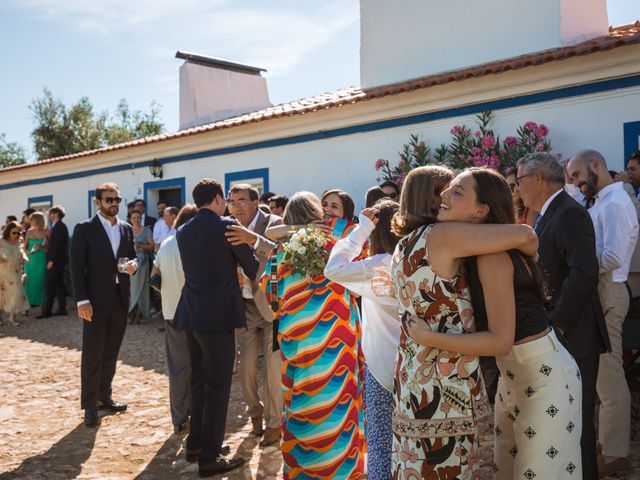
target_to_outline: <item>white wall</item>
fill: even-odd
[[[269,167],[271,191],[290,195],[299,190],[310,190],[319,194],[327,188],[341,188],[352,194],[358,208],[363,206],[365,192],[374,182],[379,173],[374,170],[375,159],[383,158],[396,162],[398,151],[411,133],[417,133],[431,148],[450,140],[450,129],[457,123],[474,127],[474,116],[466,116],[437,121],[339,137],[332,139],[295,144],[164,165],[164,179],[186,177],[186,201],[191,202],[191,189],[200,178],[211,177],[224,182],[225,173]],[[502,137],[515,134],[516,127],[530,120],[547,125],[551,129],[550,138],[556,152],[567,158],[580,149],[593,148],[600,151],[608,161],[610,169],[619,170],[624,166],[623,122],[640,121],[640,86],[639,87],[503,110],[495,112],[494,131]],[[67,224],[70,226],[87,217],[87,192],[103,181],[114,181],[120,186],[122,196],[128,201],[142,196],[144,182],[154,181],[146,168],[90,177],[0,191],[0,220],[9,214],[18,215],[27,205],[27,197],[53,195],[53,202],[62,204],[68,211]],[[123,219],[126,215],[124,204],[120,212]],[[216,148],[213,140],[209,148]]]
[[[546,0],[542,1],[504,0],[471,1],[467,0],[394,0],[392,9],[388,0],[361,0],[361,86],[366,87],[377,86],[484,63],[576,43],[598,36],[607,34],[608,23],[605,0]]]

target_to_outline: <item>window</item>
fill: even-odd
[[[157,203],[160,200],[166,201],[167,206],[173,206],[179,208],[185,205],[185,177],[149,182],[144,183],[144,198],[146,205],[146,213],[151,216],[158,216]]]
[[[88,193],[88,217],[90,218],[94,216],[97,212],[97,206],[95,201],[96,199],[96,191],[94,190],[89,190]]]
[[[53,196],[49,195],[48,196],[32,197],[28,198],[28,207],[40,212],[45,213],[53,206]]]
[[[269,168],[264,168],[262,169],[258,169],[233,172],[225,174],[225,192],[228,193],[231,187],[236,184],[242,183],[246,183],[258,189],[260,195],[269,190]]]

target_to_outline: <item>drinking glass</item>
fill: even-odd
[[[127,273],[127,265],[129,261],[129,257],[120,257],[119,259],[118,257],[117,267],[119,272],[122,273]]]

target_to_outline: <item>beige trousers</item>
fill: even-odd
[[[602,447],[602,454],[611,457],[627,457],[629,453],[630,437],[630,394],[623,368],[621,332],[623,322],[629,307],[629,297],[625,284],[612,281],[611,273],[600,274],[598,290],[606,321],[612,352],[601,354],[596,389],[601,403],[599,413],[599,442]]]
[[[272,323],[265,320],[261,315],[252,300],[245,300],[245,314],[247,322],[247,328],[236,328],[236,337],[239,348],[239,373],[248,415],[252,417],[263,416],[267,427],[272,428],[280,428],[282,413],[282,394],[281,377],[282,361],[280,351],[273,352],[273,345],[272,336],[273,328]],[[258,383],[258,356],[262,349],[265,371],[262,400],[260,397]]]

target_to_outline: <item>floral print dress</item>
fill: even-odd
[[[439,277],[429,264],[428,240],[432,224],[414,231],[399,242],[393,255],[391,271],[398,298],[402,327],[396,362],[394,390],[392,474],[394,479],[464,479],[479,478],[478,448],[476,419],[490,412],[477,356],[464,355],[418,344],[406,332],[407,321],[426,322],[433,331],[455,334],[464,334],[475,330],[473,313],[465,277],[460,274],[450,280]]]
[[[30,307],[23,284],[22,260],[24,256],[21,244],[12,244],[8,242],[3,238],[0,238],[0,271],[0,310],[10,313],[21,313],[27,311]]]

